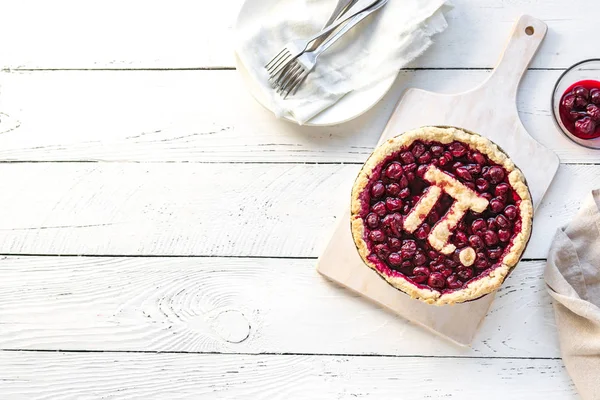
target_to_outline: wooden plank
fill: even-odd
[[[167,3],[156,1],[133,0],[125,3],[116,0],[88,3],[84,6],[75,0],[63,0],[42,4],[35,3],[36,12],[31,14],[32,2],[13,0],[4,5],[3,14],[11,16],[0,23],[0,36],[6,38],[0,58],[0,67],[7,68],[167,68],[230,67],[234,66],[233,51],[234,46],[233,27],[243,0],[217,1],[208,5],[192,0],[182,0]],[[511,0],[500,3],[496,0],[454,0],[455,9],[447,14],[449,28],[435,39],[434,45],[415,65],[426,67],[490,67],[494,65],[505,42],[506,35],[519,15],[525,13],[544,20],[549,26],[550,33],[532,67],[563,68],[579,60],[597,56],[594,46],[574,46],[583,38],[596,36],[596,18],[600,11],[600,4],[594,0],[580,0],[577,7],[562,0]]]
[[[377,107],[357,119],[342,125],[330,127],[301,127],[276,119],[252,99],[243,86],[236,71],[64,71],[0,74],[2,93],[0,102],[0,141],[0,161],[62,161],[85,160],[116,161],[231,162],[363,162],[373,149],[397,101],[406,87],[416,87],[447,93],[465,91],[488,77],[489,71],[426,70],[403,72],[391,91]],[[557,130],[551,117],[549,95],[561,71],[528,71],[522,83],[517,106],[524,125],[534,138],[558,154],[564,163],[597,163],[597,153],[572,143]]]
[[[213,353],[280,353],[508,357],[560,357],[553,312],[543,279],[544,262],[522,262],[500,290],[487,316],[475,337],[472,348],[458,346],[406,321],[328,281],[315,272],[315,260],[211,258],[139,258],[67,257],[7,257],[0,261],[0,322],[0,349],[158,351]]]
[[[344,357],[289,355],[227,355],[157,354],[0,352],[0,396],[7,399],[22,398],[32,399],[131,398],[160,399],[170,398],[185,399],[211,398],[228,399],[348,399],[355,398],[368,399],[397,398],[400,392],[402,399],[444,398],[453,397],[463,399],[479,398],[494,399],[518,398],[537,399],[578,399],[576,392],[560,360],[482,359]]]
[[[111,163],[0,163],[3,187],[0,199],[0,254],[151,255],[168,255],[317,257],[347,204],[351,186],[359,169],[359,165],[260,164]],[[584,195],[600,185],[600,165],[562,165],[536,215],[532,237],[525,258],[545,258],[556,229],[569,221],[576,212]]]

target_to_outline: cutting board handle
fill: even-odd
[[[497,92],[503,92],[510,96],[516,100],[517,91],[521,79],[532,59],[537,51],[547,32],[547,25],[542,21],[527,15],[523,15],[518,20],[514,26],[511,35],[498,63],[490,77],[480,88]]]

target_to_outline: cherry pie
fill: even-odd
[[[351,224],[354,240],[363,261],[395,287],[415,298],[437,305],[458,303],[476,299],[497,289],[520,258],[530,237],[533,209],[529,191],[522,173],[498,147],[486,138],[454,128],[424,127],[403,134],[387,141],[376,149],[360,171],[352,191]]]

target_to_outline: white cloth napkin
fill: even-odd
[[[362,21],[319,57],[317,66],[296,95],[283,100],[268,84],[268,77],[264,66],[289,41],[307,37],[321,30],[337,4],[337,0],[271,0],[267,9],[257,18],[247,18],[236,28],[236,51],[241,61],[253,79],[258,82],[261,90],[270,103],[269,107],[279,117],[288,115],[301,124],[306,122],[323,110],[334,104],[348,92],[360,89],[394,75],[402,68],[425,51],[431,44],[433,35],[442,31],[448,26],[442,11],[450,7],[445,0],[390,0],[385,6]]]
[[[545,274],[548,290],[553,299],[562,357],[568,372],[583,399],[588,400],[600,400],[600,190],[595,190],[586,197],[578,213],[568,226],[557,231],[549,253]]]

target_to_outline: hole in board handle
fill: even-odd
[[[531,26],[529,26],[525,28],[525,33],[529,36],[533,35],[535,31],[533,27]]]

